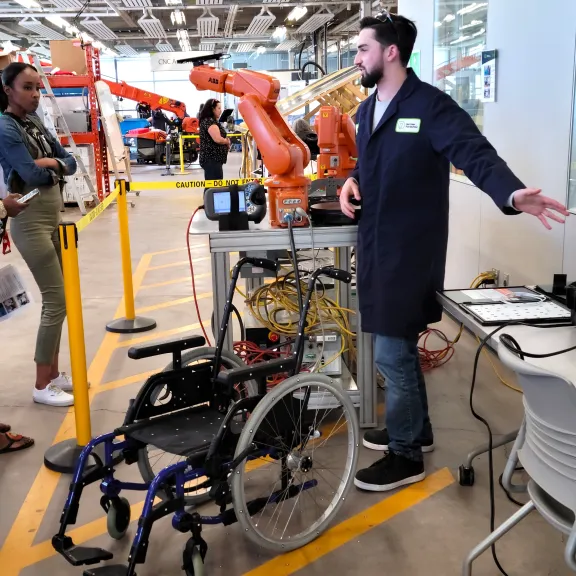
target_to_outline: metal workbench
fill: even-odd
[[[230,253],[242,251],[282,250],[290,248],[288,230],[284,229],[271,228],[267,219],[257,225],[251,222],[249,231],[219,231],[217,222],[209,221],[205,216],[204,212],[200,212],[190,229],[190,235],[208,235],[211,260],[213,291],[214,325],[220,327],[230,279]],[[360,427],[373,427],[377,426],[376,401],[376,370],[373,357],[372,335],[357,332],[357,385],[360,392]],[[336,267],[350,271],[350,249],[357,243],[357,226],[340,226],[338,227],[314,227],[314,248],[338,248]],[[312,249],[312,237],[310,228],[294,228],[295,245],[297,249]],[[350,307],[350,286],[340,288],[340,305],[346,308]],[[228,331],[224,347],[229,350],[233,348],[232,333]],[[357,326],[360,326],[360,316],[357,308]]]

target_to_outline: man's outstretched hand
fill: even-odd
[[[569,216],[569,212],[564,205],[557,201],[541,194],[541,189],[527,188],[515,192],[513,198],[514,207],[518,210],[537,217],[549,231],[551,226],[548,219],[561,223],[565,223],[565,219],[559,216],[558,213],[564,216]]]

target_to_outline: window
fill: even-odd
[[[574,98],[575,103],[573,111],[572,125],[571,146],[570,153],[569,176],[568,205],[568,209],[573,213],[576,213],[576,83],[574,89]]]
[[[435,0],[434,37],[434,85],[447,93],[465,110],[469,113],[480,130],[483,131],[483,115],[481,61],[482,50],[486,49],[486,34],[488,2],[475,2],[471,0]],[[453,167],[451,172],[462,175],[462,172]]]

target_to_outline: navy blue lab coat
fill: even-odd
[[[442,309],[436,298],[436,291],[443,289],[448,236],[449,208],[449,162],[462,170],[477,187],[487,193],[505,214],[518,213],[507,205],[510,195],[525,186],[512,172],[477,128],[472,119],[449,95],[422,81],[409,68],[408,77],[386,111],[375,130],[371,133],[376,94],[371,95],[360,106],[356,115],[358,163],[351,176],[358,180],[362,202],[362,212],[359,224],[357,254],[357,282],[362,331],[396,337],[414,338],[430,324],[441,319]]]

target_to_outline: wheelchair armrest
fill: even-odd
[[[231,387],[237,383],[269,376],[280,373],[288,372],[292,370],[296,363],[296,356],[261,362],[250,366],[244,366],[219,372],[215,380],[220,384]]]
[[[204,336],[192,336],[152,343],[144,345],[131,347],[128,352],[129,359],[140,359],[169,353],[174,354],[189,349],[204,346],[206,342]]]

